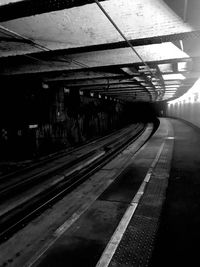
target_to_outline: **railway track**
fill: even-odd
[[[45,210],[61,199],[97,171],[139,137],[145,129],[145,125],[136,125],[112,135],[107,138],[102,138],[98,141],[93,142],[84,148],[85,152],[80,149],[74,151],[75,155],[72,154],[71,160],[69,160],[69,154],[55,159],[49,166],[49,161],[45,168],[40,169],[40,168],[22,175],[20,180],[20,176],[15,179],[11,176],[7,181],[4,176],[3,181],[0,187],[0,199],[3,204],[0,205],[0,241],[1,243],[11,236],[31,220],[40,214]],[[32,189],[30,196],[23,199],[23,194]],[[22,201],[15,202],[17,195],[21,195]],[[68,160],[66,163],[66,157]]]
[[[109,145],[110,145],[116,141],[120,140],[123,136],[132,134],[133,131],[137,131],[137,128],[141,126],[136,125],[130,130],[129,128],[121,130],[104,137],[92,141],[90,145],[86,144],[69,152],[63,151],[61,153],[57,153],[53,156],[45,158],[38,163],[12,173],[8,174],[4,176],[0,176],[0,198],[5,196],[5,192],[7,188],[12,187],[17,189],[17,185],[22,185],[31,180],[32,176],[35,181],[36,181],[38,177],[43,177],[44,180],[46,175],[53,174],[58,170],[69,168],[77,163],[93,154],[99,149],[105,148],[109,149]]]
[[[77,152],[83,149],[89,145],[90,144],[95,144],[98,142],[102,142],[108,139],[109,138],[111,138],[117,134],[119,135],[121,133],[126,129],[123,128],[119,130],[113,132],[108,135],[101,137],[96,138],[83,144],[84,145],[79,145],[74,147],[68,148],[65,149],[43,157],[39,158],[31,163],[24,167],[22,167],[14,171],[4,174],[0,175],[0,183],[3,183],[1,182],[6,181],[16,177],[16,176],[20,176],[21,177],[25,172],[25,174],[30,171],[45,165],[46,164],[51,163],[51,162],[61,158],[62,156],[66,157],[67,155],[71,155],[71,153]],[[136,123],[135,127],[139,126]]]

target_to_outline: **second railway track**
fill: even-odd
[[[116,136],[111,135],[112,138],[100,140],[100,141],[96,143],[92,150],[86,150],[85,154],[80,155],[75,159],[66,163],[60,163],[60,165],[44,171],[31,177],[27,175],[27,177],[19,181],[14,181],[9,183],[0,189],[0,197],[5,203],[0,205],[0,242],[4,241],[20,229],[32,219],[37,216],[46,209],[55,203],[101,168],[142,134],[145,128],[145,125],[136,125],[126,129]],[[23,192],[29,189],[33,184],[36,188],[41,187],[39,191],[37,189],[34,194],[34,188],[32,188],[33,192],[28,198],[23,199]],[[12,205],[12,197],[17,194],[21,194],[22,201],[17,203],[14,200]],[[49,182],[42,188],[42,184],[46,178]],[[7,208],[6,203],[9,198],[11,198],[10,202]]]

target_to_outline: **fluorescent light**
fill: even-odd
[[[42,88],[47,89],[49,88],[49,85],[43,82],[42,83]]]
[[[165,73],[166,72],[173,72],[172,65],[173,64],[159,64],[158,66],[161,72]]]
[[[180,87],[180,85],[165,85],[165,88],[176,88]]]
[[[187,69],[187,62],[178,62],[178,71],[186,71]]]
[[[180,80],[184,80],[185,78],[186,77],[181,74],[165,74],[161,76],[164,78],[162,79],[167,80],[176,80],[176,79]]]
[[[181,83],[181,81],[179,80],[174,81],[170,80],[166,80],[168,81],[164,81],[165,85],[180,85]]]
[[[38,127],[38,125],[36,124],[32,125],[29,125],[29,129],[33,129]]]
[[[64,88],[64,93],[69,93],[70,91],[70,89],[66,88]]]

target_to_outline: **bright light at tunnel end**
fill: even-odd
[[[185,94],[178,98],[174,100],[170,101],[167,102],[168,106],[178,103],[189,103],[200,102],[200,77],[195,83]]]

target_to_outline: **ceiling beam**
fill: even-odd
[[[88,79],[82,80],[56,80],[56,79],[52,81],[61,84],[63,83],[67,86],[80,86],[105,85],[109,85],[118,83],[127,84],[133,84],[137,81],[128,79],[126,77],[122,78],[116,77],[117,78],[113,77],[109,78],[109,75],[108,78],[102,77],[101,79],[99,78],[94,79],[88,77]],[[44,80],[48,83],[52,83],[53,82],[50,80]]]
[[[119,84],[119,87],[116,83],[116,86],[112,86],[111,88],[107,89],[106,88],[101,86],[97,87],[79,88],[81,89],[79,90],[86,90],[99,91],[103,90],[103,91],[107,90],[105,91],[110,91],[116,89],[126,89],[135,90],[135,89],[137,90],[139,88],[145,88],[141,86],[134,87],[136,86],[120,86]]]
[[[34,57],[39,57],[43,60],[48,59],[50,55],[54,57],[58,56],[62,56],[64,54],[72,54],[89,52],[106,50],[124,48],[129,47],[129,45],[124,41],[120,41],[116,42],[109,42],[101,44],[84,46],[78,47],[48,51],[42,51],[33,52],[29,51],[28,54]],[[130,39],[129,41],[132,45],[133,46],[142,46],[154,44],[159,44],[167,42],[173,42],[179,40],[185,40],[189,39],[189,40],[193,39],[199,42],[199,40],[200,30],[192,30],[194,31],[180,32],[170,34],[153,36],[145,38],[134,39]],[[16,51],[14,55],[16,59],[22,58],[24,56],[21,54],[17,55]]]
[[[0,74],[6,74],[4,75],[26,73],[62,71],[83,70],[85,69],[90,70],[97,68],[96,70],[107,67],[107,68],[111,69],[111,67],[120,68],[130,66],[139,65],[143,65],[136,55],[132,53],[129,48],[121,48],[119,49],[83,53],[71,55],[63,55],[62,58],[65,58],[66,62],[60,61],[61,57],[55,58],[50,57],[47,61],[42,60],[42,62],[33,61],[33,63],[25,61],[24,62],[14,58],[11,59],[7,58],[2,61],[1,60],[2,72],[0,68]],[[166,43],[161,45],[157,44],[146,46],[137,47],[137,51],[141,56],[146,63],[153,62],[157,64],[162,64],[165,60],[168,64],[169,61],[176,62],[186,61],[190,59],[189,56],[184,53],[174,46],[169,43]],[[166,55],[166,50],[167,48],[169,51]],[[177,55],[177,58],[174,58],[174,55]],[[76,65],[76,62],[81,63]],[[84,65],[86,66],[80,66],[80,64]],[[102,71],[106,71],[104,68]],[[120,53],[120,57],[118,56]]]
[[[101,94],[101,93],[110,94],[115,94],[126,93],[130,93],[145,92],[145,93],[147,92],[141,89],[137,89],[139,90],[123,90],[117,91],[119,90],[109,91],[93,91],[93,92]]]
[[[54,82],[58,83],[59,82],[66,82],[70,83],[75,82],[79,83],[87,81],[90,82],[97,80],[98,81],[108,79],[112,81],[117,80],[128,79],[122,74],[118,74],[102,72],[85,71],[81,72],[82,71],[78,72],[64,72],[60,74],[60,73],[53,75],[45,76],[43,77],[43,81],[49,83]]]
[[[88,4],[94,4],[94,0],[64,0],[66,1],[60,0],[23,0],[19,2],[10,3],[5,5],[0,6],[0,22],[11,20],[19,18],[31,16],[44,13],[66,9],[67,9]],[[99,0],[100,2],[106,0]]]
[[[121,81],[117,80],[115,81],[109,81],[109,82],[107,81],[103,82],[99,81],[95,83],[88,82],[82,83],[77,83],[79,84],[73,83],[65,83],[64,82],[65,86],[70,87],[79,87],[81,88],[94,87],[94,88],[99,86],[103,86],[108,88],[112,88],[112,86],[117,84],[119,86],[123,86],[121,87],[125,86],[136,87],[138,86],[136,82],[134,81]]]
[[[124,91],[128,92],[132,92],[141,91],[139,90],[145,91],[144,88],[140,87],[134,88],[125,88],[127,87],[121,88],[116,88],[118,87],[114,88],[113,88],[109,90],[101,89],[92,89],[89,91],[98,92],[126,92]],[[85,91],[84,89],[80,91]]]
[[[117,67],[121,68],[126,67],[138,66],[142,65],[142,63],[138,61],[136,62],[116,64],[111,64],[99,66],[95,66],[87,68],[75,67],[60,66],[60,67],[56,66],[48,67],[47,66],[43,67],[35,65],[29,66],[25,65],[19,66],[10,65],[10,66],[3,68],[5,67],[0,68],[0,76],[4,76],[21,75],[35,75],[33,74],[42,75],[49,74],[57,72],[57,73],[61,73],[64,71],[78,71],[76,72],[83,71],[107,71],[111,68]],[[161,64],[179,62],[186,62],[190,59],[185,57],[186,58],[171,58],[160,60],[154,60],[146,61],[146,63],[150,65],[153,64]]]
[[[113,93],[107,94],[103,92],[102,94],[101,92],[101,95],[114,96],[134,96],[138,95],[136,96],[141,95],[147,96],[147,93],[145,92],[131,93],[125,93],[127,92],[123,93],[119,93],[118,94],[116,93],[115,93],[111,94]]]

